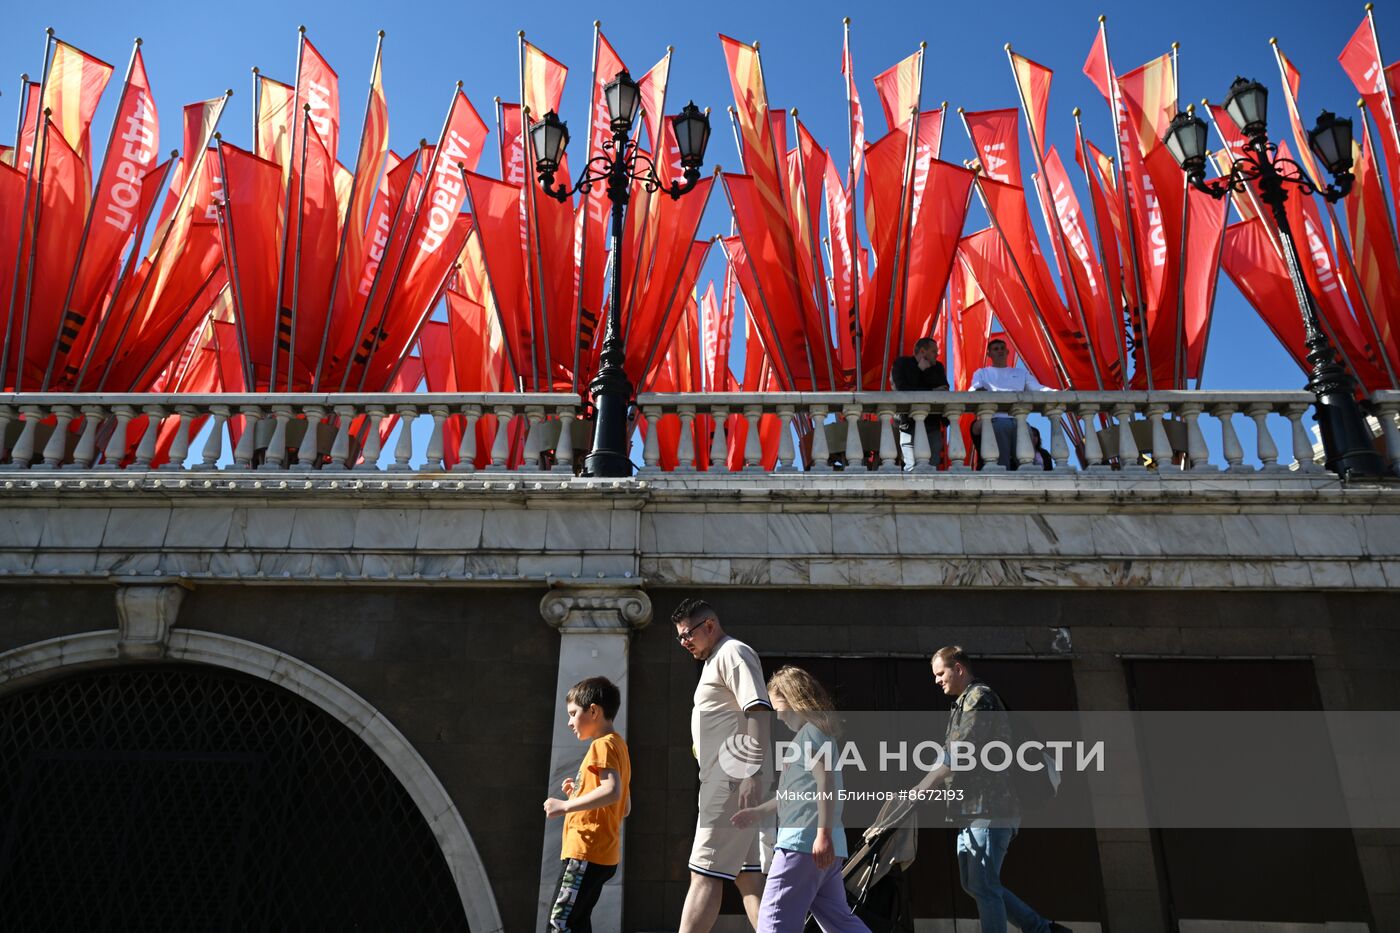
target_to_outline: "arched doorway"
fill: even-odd
[[[438,838],[413,798],[375,750],[325,709],[265,679],[209,665],[164,663],[88,668],[0,696],[0,886],[8,929],[156,930],[365,929],[468,930],[461,894]]]

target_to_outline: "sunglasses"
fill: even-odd
[[[684,644],[693,640],[694,634],[709,623],[710,619],[707,619],[677,634],[676,639],[679,643]]]

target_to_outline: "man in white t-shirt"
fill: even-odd
[[[749,920],[755,929],[765,880],[763,850],[760,827],[734,827],[730,819],[736,811],[757,805],[767,787],[770,770],[767,759],[771,706],[758,656],[751,647],[724,634],[715,609],[701,599],[685,599],[671,614],[678,642],[703,665],[694,696],[691,730],[701,781],[697,826],[688,864],[691,876],[679,929],[680,933],[708,933],[718,916],[724,880],[734,881],[741,893]]]
[[[992,365],[977,369],[974,373],[969,388],[973,391],[981,390],[999,392],[1054,391],[1040,383],[1027,370],[1007,365],[1008,351],[1006,342],[997,337],[988,343],[987,353]],[[992,417],[992,425],[998,446],[998,465],[1013,470],[1019,465],[1015,458],[1016,430],[1015,420],[1009,414],[998,412]],[[973,435],[979,435],[981,430],[979,421],[973,423]]]

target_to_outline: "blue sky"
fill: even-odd
[[[247,146],[251,135],[250,67],[291,82],[299,23],[341,75],[343,154],[353,159],[377,29],[387,30],[384,66],[392,147],[405,152],[421,137],[436,137],[456,79],[491,124],[492,97],[518,98],[516,31],[524,28],[531,41],[571,67],[562,114],[582,137],[595,18],[636,75],[675,45],[669,100],[673,108],[691,99],[720,113],[732,101],[717,32],[761,43],[772,104],[798,109],[821,144],[844,153],[846,112],[839,69],[843,15],[851,15],[853,52],[871,140],[885,132],[871,78],[927,41],[923,100],[972,110],[1016,105],[1003,44],[1055,69],[1048,140],[1073,151],[1072,107],[1083,107],[1087,134],[1106,148],[1111,145],[1110,114],[1080,69],[1102,13],[1107,13],[1113,59],[1121,74],[1181,41],[1180,80],[1182,102],[1221,97],[1237,73],[1256,77],[1274,89],[1270,121],[1276,135],[1288,133],[1277,69],[1267,40],[1273,35],[1303,73],[1303,111],[1309,121],[1322,107],[1353,115],[1356,94],[1335,59],[1363,15],[1362,4],[1270,2],[1198,3],[1049,2],[925,3],[781,3],[717,0],[701,4],[503,3],[245,3],[30,3],[11,8],[0,41],[0,124],[12,127],[20,71],[40,72],[44,28],[117,66],[116,84],[129,57],[132,38],[140,34],[162,121],[162,149],[178,148],[180,106],[233,88],[236,92],[221,130],[231,142]],[[1304,377],[1224,276],[1204,375],[1206,388],[1299,388]],[[1381,3],[1376,11],[1382,49],[1390,61],[1400,56],[1400,7]],[[717,120],[708,163],[737,168],[739,162],[727,126]],[[943,157],[956,161],[971,157],[971,148],[956,121],[950,121]],[[703,233],[727,232],[729,220],[721,197],[712,198]],[[116,94],[110,89],[93,137],[104,142]],[[483,170],[496,169],[489,154]]]

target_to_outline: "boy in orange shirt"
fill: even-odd
[[[565,697],[570,729],[580,740],[591,742],[575,779],[564,779],[562,789],[566,799],[548,798],[543,805],[547,820],[564,815],[561,873],[558,892],[550,914],[548,930],[560,933],[592,933],[591,913],[599,898],[603,885],[615,874],[620,860],[621,823],[630,810],[630,760],[626,744],[612,727],[621,703],[620,690],[604,677],[592,677],[575,684]]]

